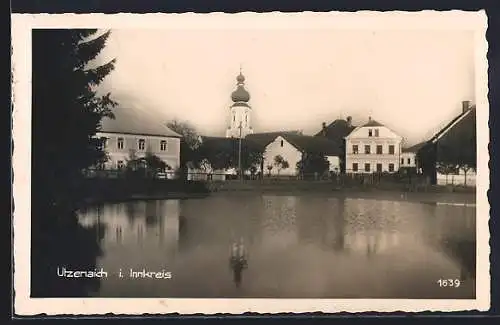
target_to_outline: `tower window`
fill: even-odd
[[[379,129],[375,129],[374,131],[375,133],[375,137],[379,137]]]
[[[368,136],[371,137],[372,137],[372,129],[369,129],[368,132]]]
[[[285,146],[284,145],[284,141],[282,139],[281,141],[281,147]]]
[[[411,164],[411,158],[408,158],[407,160],[407,164]]]
[[[233,114],[233,122],[235,122],[235,114]]]

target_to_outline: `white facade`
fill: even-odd
[[[437,185],[463,185],[472,187],[476,186],[476,173],[474,170],[470,170],[465,173],[460,169],[457,174],[450,174],[446,175],[446,174],[437,173]]]
[[[402,137],[386,127],[377,122],[370,120],[368,123],[353,130],[346,138],[346,172],[350,173],[397,172],[400,166]]]
[[[337,156],[326,156],[327,159],[329,163],[329,171],[332,172],[340,172],[340,158]]]
[[[176,137],[155,136],[131,134],[98,132],[95,136],[106,138],[104,149],[108,155],[108,160],[105,164],[105,169],[119,169],[125,167],[132,154],[138,158],[143,157],[149,152],[157,156],[167,164],[172,170],[176,170],[180,164],[180,138]]]
[[[226,132],[226,137],[240,138],[240,126],[241,124],[241,137],[244,138],[248,134],[252,134],[253,130],[251,127],[251,108],[248,104],[244,103],[236,103],[231,106],[230,111],[230,118],[229,126]]]
[[[264,159],[264,174],[267,175],[297,175],[297,170],[296,166],[298,162],[302,160],[302,153],[294,146],[287,141],[282,136],[278,136],[275,140],[267,145],[263,155]],[[288,168],[279,170],[279,172],[274,160],[277,155],[281,155],[287,163],[288,161],[289,166]],[[269,172],[268,166],[272,166],[272,168]]]
[[[412,152],[402,152],[401,154],[400,163],[400,167],[402,168],[404,167],[409,168],[407,167],[416,168],[417,166],[417,161],[416,163],[417,156],[416,158],[416,153]]]

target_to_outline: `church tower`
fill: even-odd
[[[241,137],[244,138],[248,134],[254,133],[251,124],[251,107],[248,103],[250,99],[250,95],[244,86],[245,78],[242,73],[240,68],[240,74],[236,77],[237,85],[237,89],[231,94],[231,98],[233,102],[230,108],[230,122],[228,128],[226,132],[226,137],[230,137],[239,138],[241,133]]]

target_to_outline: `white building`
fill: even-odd
[[[410,147],[404,148],[402,150],[400,161],[400,168],[415,168],[417,171],[419,167],[418,161],[418,157],[417,154],[419,149],[426,143],[424,142],[416,144]]]
[[[382,124],[374,120],[370,117],[367,123],[354,129],[346,138],[346,173],[352,173],[397,172],[400,166],[402,150],[401,149],[402,137]]]
[[[100,132],[96,133],[96,137],[105,138],[104,145],[104,149],[107,153],[109,158],[104,167],[107,169],[119,169],[124,168],[129,160],[135,156],[137,158],[144,157],[147,151],[157,156],[166,163],[172,171],[178,168],[180,163],[180,140],[181,136],[173,131],[153,117],[146,112],[128,108],[117,107],[113,111],[116,119],[104,118],[102,121],[102,126]]]
[[[230,107],[230,120],[228,128],[226,131],[226,137],[243,138],[248,134],[252,134],[253,130],[251,126],[251,107],[248,103],[250,99],[250,95],[248,91],[244,87],[245,78],[240,70],[240,74],[236,77],[237,83],[237,89],[232,93],[231,98],[233,103]]]
[[[266,145],[263,156],[264,160],[263,166],[265,175],[280,175],[287,176],[298,175],[297,164],[308,154],[323,154],[329,163],[329,171],[336,172],[340,172],[340,154],[337,144],[323,137],[317,137],[283,132]],[[275,158],[280,155],[288,164],[288,168],[282,168],[281,164],[277,164]]]

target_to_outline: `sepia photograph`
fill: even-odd
[[[444,12],[215,14],[13,15],[13,59],[14,215],[16,308],[27,314],[170,313],[199,313],[466,310],[489,309],[489,183],[486,15],[482,12]]]

